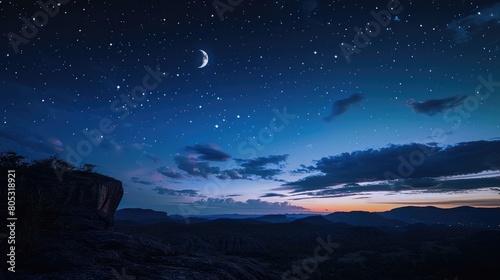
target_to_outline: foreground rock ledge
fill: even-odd
[[[61,181],[35,178],[28,178],[23,181],[19,189],[20,209],[24,209],[23,216],[26,221],[33,221],[22,224],[18,231],[37,233],[35,237],[24,238],[21,251],[16,268],[16,273],[6,274],[5,270],[0,275],[1,279],[48,279],[52,280],[65,279],[117,279],[121,280],[156,279],[223,279],[234,280],[280,279],[276,273],[254,260],[237,257],[216,256],[207,254],[182,254],[174,251],[171,246],[149,236],[133,233],[112,231],[113,216],[123,196],[123,187],[120,181],[94,173],[74,172]]]

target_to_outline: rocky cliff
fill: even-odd
[[[123,196],[123,190],[121,181],[111,180],[113,181],[95,181],[74,183],[67,186],[63,204],[67,208],[71,209],[72,208],[83,214],[82,219],[87,219],[87,221],[93,221],[98,227],[103,226],[106,230],[113,226],[114,214]]]
[[[112,178],[96,174],[88,173],[89,174],[77,173],[72,176],[64,178],[62,181],[52,180],[38,180],[35,178],[30,178],[25,181],[20,189],[23,197],[35,202],[35,206],[31,205],[26,207],[37,207],[36,211],[40,211],[43,215],[42,219],[48,224],[61,227],[64,229],[76,229],[80,230],[89,229],[110,229],[114,222],[113,216],[123,196],[123,188],[121,182]]]

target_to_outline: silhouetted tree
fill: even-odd
[[[16,152],[12,151],[5,151],[0,154],[0,168],[5,169],[3,168],[8,169],[25,168],[29,165],[27,163],[23,161],[27,157],[17,154]]]
[[[70,171],[76,170],[74,165],[63,160],[58,156],[60,155],[55,155],[47,158],[40,159],[34,160],[31,163],[31,167],[35,169],[56,169]]]
[[[89,172],[93,172],[91,173],[95,172],[95,169],[96,165],[87,163],[85,164],[83,164],[80,169],[82,170],[80,171]]]

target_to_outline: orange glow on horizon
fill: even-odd
[[[344,205],[340,204],[336,205],[328,204],[324,204],[320,205],[316,204],[302,204],[304,207],[309,208],[311,212],[320,213],[344,212],[357,211],[377,212],[386,211],[400,207],[407,206],[409,205],[389,204],[372,204],[361,203],[357,204]]]

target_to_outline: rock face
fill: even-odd
[[[97,226],[100,227],[100,222],[105,229],[109,229],[114,224],[114,214],[123,196],[123,191],[122,182],[114,180],[112,181],[90,181],[73,183],[66,187],[66,193],[63,205],[67,208],[72,210],[77,213],[79,212],[81,220],[94,221]]]
[[[53,180],[36,180],[30,179],[25,182],[22,191],[30,195],[32,199],[37,201],[37,210],[43,213],[44,222],[63,229],[76,229],[80,230],[91,229],[109,229],[113,226],[114,220],[114,214],[123,196],[123,187],[120,181],[105,176],[95,175],[96,176],[87,175],[88,177],[83,176],[67,178],[61,181]]]

